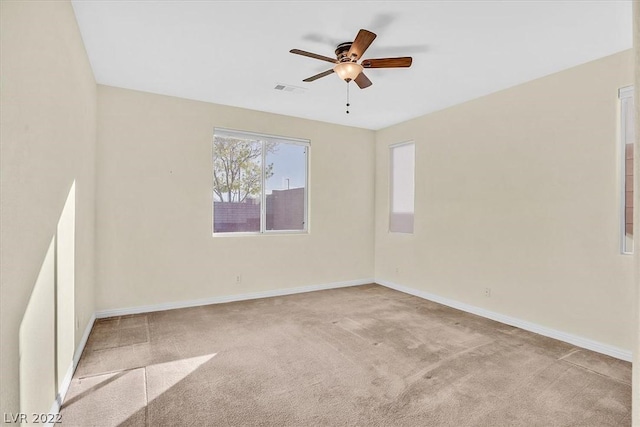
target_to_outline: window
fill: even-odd
[[[621,168],[622,172],[621,177],[622,188],[621,201],[621,249],[623,253],[628,254],[633,253],[633,210],[634,186],[634,177],[633,173],[634,157],[635,121],[634,111],[633,86],[619,89],[620,109],[620,129],[621,151]]]
[[[415,158],[415,146],[413,142],[394,145],[390,147],[390,216],[389,229],[392,232],[407,233],[413,233],[414,217],[414,180]]]
[[[307,228],[307,178],[309,141],[215,128],[214,132],[213,151],[213,233],[230,233],[306,232]]]

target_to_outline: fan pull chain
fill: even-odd
[[[346,110],[346,114],[349,114],[349,105],[350,107],[349,98],[349,82],[347,82],[347,101],[346,105],[347,109]]]

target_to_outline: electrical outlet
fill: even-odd
[[[76,322],[76,330],[79,330],[80,322],[79,323],[79,319],[76,315],[75,324]]]
[[[395,269],[395,273],[396,275],[399,274],[400,270],[399,267],[396,267]]]
[[[237,275],[236,278],[236,284],[240,284],[242,281],[242,277],[241,275]]]
[[[487,287],[485,289],[485,297],[491,297],[491,288]]]

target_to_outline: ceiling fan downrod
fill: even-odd
[[[349,82],[347,82],[347,100],[346,105],[347,109],[346,110],[346,114],[349,114],[349,105],[350,107],[349,98]]]

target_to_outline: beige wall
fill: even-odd
[[[633,257],[620,255],[619,166],[620,153],[617,136],[617,89],[633,83],[633,54],[627,51],[385,129],[377,133],[375,278],[385,280],[624,349],[631,350],[633,335]],[[388,234],[388,145],[414,139],[416,146],[415,234],[411,235]],[[484,297],[484,287],[491,287],[491,298]]]
[[[19,331],[30,297],[40,306],[41,297],[51,299],[50,289],[43,293],[32,293],[42,267],[49,268],[44,261],[72,184],[76,181],[75,220],[75,309],[80,325],[74,340],[76,346],[94,309],[94,196],[96,121],[96,86],[70,2],[1,1],[0,9],[0,39],[2,55],[0,70],[2,92],[0,102],[0,174],[0,218],[2,230],[0,261],[2,272],[0,276],[0,349],[0,412],[19,412]],[[25,325],[25,331],[33,325],[50,323],[52,300],[47,310],[33,310],[37,319],[29,318]],[[50,396],[29,407],[47,412],[55,398]],[[25,334],[26,339],[37,345],[38,335]],[[43,350],[42,358],[50,356]]]
[[[27,414],[46,412],[50,408],[58,388],[56,383],[55,334],[55,252],[56,238],[51,240],[22,319],[19,330],[19,355],[20,412]]]
[[[103,86],[98,86],[98,126],[97,277],[96,302],[98,310],[122,308],[369,278],[373,278],[373,259],[374,157],[373,132],[301,119]],[[214,126],[311,140],[310,163],[310,234],[304,235],[212,236],[212,143]],[[235,283],[237,274],[243,276],[240,284]]]

